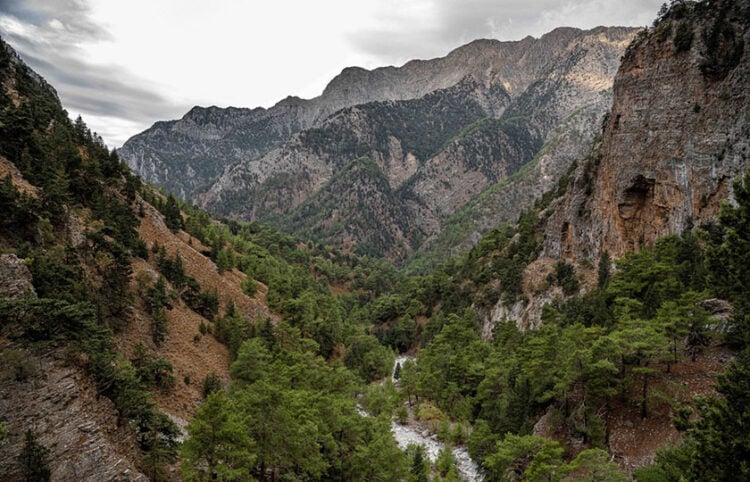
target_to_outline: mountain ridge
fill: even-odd
[[[412,255],[421,240],[437,235],[445,219],[475,195],[533,158],[554,128],[584,104],[593,104],[601,116],[607,106],[598,100],[609,87],[621,55],[637,29],[600,27],[590,30],[559,28],[537,39],[529,37],[519,41],[478,40],[457,48],[442,58],[409,61],[401,67],[384,67],[372,70],[348,68],[330,82],[321,96],[310,100],[288,97],[268,110],[231,110],[194,108],[180,121],[162,125],[132,138],[119,152],[131,167],[147,179],[219,215],[234,219],[272,221],[278,227],[294,233],[294,226],[281,224],[285,215],[309,197],[344,164],[365,154],[378,163],[391,181],[391,189],[402,189],[403,203],[415,229],[407,234],[401,247],[383,246],[381,252],[401,252],[400,261]],[[532,147],[531,151],[510,147],[500,130],[486,130],[493,142],[507,145],[504,151],[480,153],[477,142],[466,138],[467,145],[450,147],[450,141],[480,120],[519,117],[523,126],[507,139],[518,139]],[[441,163],[458,163],[462,172],[454,179],[438,179],[447,173],[432,169],[435,179],[427,179],[423,167],[443,149],[447,150]],[[425,186],[450,186],[441,191],[454,199],[448,203],[439,199],[442,195],[422,190],[420,195],[399,187],[419,171]],[[590,138],[599,123],[586,116]],[[510,208],[512,221],[526,205]],[[423,118],[435,123],[436,129],[418,125]],[[315,241],[335,243],[336,239],[322,238]],[[234,113],[246,116],[219,120]],[[317,116],[330,107],[333,113]],[[483,157],[477,171],[476,156]],[[552,170],[560,174],[568,165]],[[204,116],[205,128],[199,122]]]

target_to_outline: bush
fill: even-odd
[[[252,278],[249,275],[246,279],[241,282],[241,287],[243,292],[248,296],[253,297],[257,292],[259,288],[259,284]]]
[[[39,375],[39,370],[35,364],[28,357],[22,350],[6,349],[0,353],[0,380],[5,379],[12,379],[16,381],[22,382]]]
[[[212,372],[204,378],[202,387],[202,391],[204,398],[208,397],[212,393],[222,390],[223,386],[222,381],[216,373]]]
[[[555,265],[555,275],[554,277],[558,285],[562,288],[565,295],[568,296],[578,293],[579,289],[579,282],[576,276],[575,267],[571,264],[564,261],[558,261]]]

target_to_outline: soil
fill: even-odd
[[[634,470],[652,463],[658,448],[667,444],[674,444],[680,441],[681,435],[672,424],[673,411],[677,406],[686,404],[693,405],[696,396],[714,396],[717,377],[725,368],[733,353],[724,346],[715,345],[706,349],[693,363],[684,352],[678,364],[673,364],[668,374],[662,364],[649,380],[648,415],[645,419],[641,417],[640,391],[643,385],[636,383],[630,388],[625,401],[616,394],[610,401],[611,410],[607,416],[603,407],[600,412],[605,416],[609,430],[609,451],[613,458],[626,472],[631,480]],[[571,448],[570,457],[587,448],[579,439],[571,439],[559,430],[559,423],[548,410],[539,420],[534,428],[534,434],[554,439]]]
[[[35,198],[38,197],[38,192],[37,188],[26,181],[15,165],[4,157],[0,155],[0,178],[3,179],[10,176],[12,184],[22,193]]]

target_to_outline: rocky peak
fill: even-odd
[[[41,76],[26,65],[16,51],[0,37],[0,49],[4,49],[4,54],[8,57],[10,62],[9,69],[10,72],[15,72],[20,69],[34,82],[44,90],[59,103],[59,97],[56,90]],[[9,83],[6,87],[11,87],[12,90],[15,90],[15,80],[11,74],[5,81]]]

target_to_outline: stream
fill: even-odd
[[[404,449],[410,444],[422,445],[425,449],[426,454],[431,462],[435,462],[439,453],[445,446],[443,442],[439,441],[436,435],[431,433],[426,429],[411,425],[402,425],[395,421],[391,422],[391,430],[397,443],[400,448]],[[484,480],[477,464],[471,459],[465,446],[457,446],[452,449],[453,456],[456,460],[457,467],[459,474],[463,480],[471,482]],[[410,360],[414,361],[414,357],[404,356],[402,355],[397,357],[394,365],[394,374],[395,368],[399,363],[403,366],[404,361]],[[396,382],[392,373],[391,377],[395,384]]]

